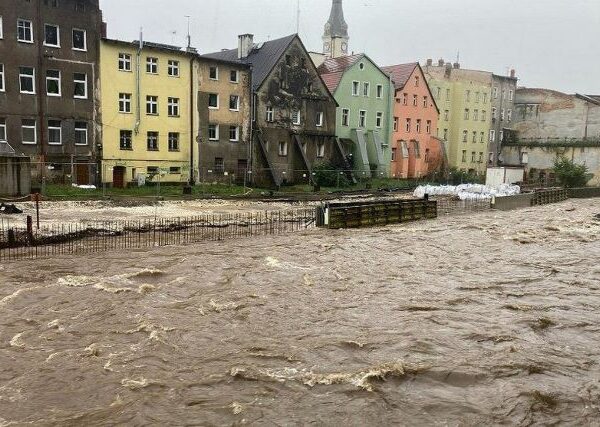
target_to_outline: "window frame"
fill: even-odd
[[[274,108],[271,106],[267,106],[266,109],[266,115],[265,120],[267,123],[271,123],[274,122]]]
[[[6,91],[5,76],[5,70],[4,63],[0,63],[0,92],[4,92]]]
[[[75,136],[74,141],[74,145],[79,146],[85,146],[89,145],[88,132],[88,124],[86,121],[80,120],[82,121],[75,121],[74,126],[74,134]],[[85,133],[85,142],[84,144],[80,143],[77,142],[77,136],[78,132],[82,133],[82,129]],[[78,123],[80,126],[81,122],[85,124],[85,128],[78,126]]]
[[[21,119],[21,143],[24,145],[37,145],[37,120],[35,119]],[[23,133],[24,128],[25,129],[33,129],[34,134],[34,140],[33,142],[29,141],[25,141]],[[31,125],[25,125],[24,122],[26,120],[32,122],[33,122],[33,126]]]
[[[21,66],[19,68],[19,92],[22,94],[35,95],[36,93],[36,72],[35,67]],[[32,91],[24,91],[22,86],[22,79],[23,77],[30,78],[32,83]],[[31,75],[27,74],[23,74],[23,69],[29,69],[33,70]]]
[[[0,143],[6,143],[7,141],[7,131],[6,118],[2,117],[1,119],[0,117]],[[3,134],[3,138],[2,136]]]
[[[168,135],[168,151],[171,152],[179,152],[180,150],[180,133],[178,132],[169,132]],[[176,147],[174,146],[173,141],[177,142],[176,143]]]
[[[360,81],[353,81],[352,83],[351,92],[352,96],[358,97],[360,94]]]
[[[44,38],[43,45],[48,47],[57,48],[61,48],[60,30],[60,26],[55,24],[51,24],[45,23],[44,26]],[[48,27],[53,27],[57,30],[56,31],[57,44],[49,44],[47,41],[47,37],[46,28]]]
[[[383,126],[383,112],[376,112],[376,128],[381,129]]]
[[[232,83],[238,84],[239,82],[239,70],[230,70],[230,75],[229,82]],[[231,78],[234,72],[236,77],[235,80],[232,80],[232,78]]]
[[[218,81],[219,79],[219,68],[218,66],[214,66],[214,67],[209,66],[209,80]],[[214,69],[215,73],[215,77],[211,77],[211,74]]]
[[[178,78],[180,77],[180,61],[171,59],[170,58],[167,62],[167,74],[169,77]]]
[[[300,126],[302,123],[301,111],[298,109],[294,109],[291,113],[291,117],[292,125],[296,126]]]
[[[62,78],[62,74],[60,70],[48,70],[50,69],[46,70],[46,95],[50,97],[61,97],[62,95],[62,86],[61,82]],[[57,83],[58,89],[58,93],[53,93],[49,92],[48,85],[50,81],[56,81]],[[48,72],[58,72],[58,77],[50,77],[48,76]]]
[[[128,53],[120,52],[118,54],[118,71],[125,72],[132,72],[132,55]],[[123,67],[120,66],[123,65]]]
[[[158,75],[159,73],[159,59],[160,58],[147,56],[146,59],[146,74],[154,75]]]
[[[215,93],[209,93],[208,96],[208,108],[212,110],[218,110],[220,105],[220,99],[219,94]],[[216,101],[216,106],[211,106],[211,96],[214,96],[217,102]]]
[[[131,104],[132,94],[128,93],[119,93],[119,113],[127,114],[131,114],[132,113]],[[128,107],[125,110],[121,109],[121,105]]]
[[[349,124],[350,110],[346,108],[344,108],[342,109],[341,118],[341,125],[348,128]]]
[[[167,110],[169,118],[170,117],[180,117],[180,98],[170,97],[168,97]]]
[[[323,127],[324,123],[324,114],[322,111],[318,111],[317,114],[316,127]]]
[[[367,127],[367,111],[365,110],[359,110],[358,127],[362,129]]]
[[[22,18],[17,18],[17,29],[16,33],[18,42],[23,43],[33,44],[35,39],[34,38],[34,34],[33,21]],[[20,24],[21,22],[28,23],[29,25],[30,38],[29,40],[25,39],[20,39],[19,28],[20,30]],[[25,27],[23,31],[26,31]]]
[[[363,97],[369,98],[370,96],[370,82],[363,82]]]
[[[219,124],[209,124],[208,127],[208,140],[211,141],[219,141],[220,139],[220,128]],[[216,136],[212,137],[210,136],[211,132],[211,127],[214,127],[215,135]]]
[[[87,73],[74,73],[73,75],[74,89],[74,99],[88,99],[88,77]],[[76,92],[77,84],[83,83],[84,91],[84,95],[77,95]],[[86,80],[79,80],[74,77],[79,74],[84,76]]]
[[[146,143],[147,141],[146,151],[155,152],[156,152],[160,151],[159,138],[159,132],[157,131],[147,131],[146,136]],[[152,145],[151,147],[151,143],[152,141]]]
[[[394,118],[393,125],[393,130],[394,132],[398,132],[399,126],[399,117],[395,116]]]
[[[126,130],[122,129],[120,130],[119,143],[119,149],[122,151],[133,151],[133,132],[130,130]],[[129,143],[124,145],[123,143],[124,141]]]
[[[160,98],[156,95],[147,95],[146,98],[146,115],[154,116],[158,116],[159,114],[159,105],[158,98]]]
[[[73,28],[72,31],[72,50],[82,52],[86,52],[88,51],[87,38],[87,30],[79,28]],[[83,33],[83,43],[84,47],[82,48],[75,47],[75,31],[79,31]]]
[[[240,96],[238,95],[230,95],[229,104],[229,109],[230,111],[239,112],[240,110]],[[233,109],[232,107],[232,102],[235,98],[235,105]]]
[[[317,143],[316,157],[319,158],[324,158],[325,156],[325,143],[320,141],[320,142]]]
[[[376,95],[377,99],[383,99],[383,85],[379,84],[376,87]]]
[[[288,147],[288,142],[286,141],[280,141],[278,144],[278,156],[283,157],[287,157],[289,152]]]
[[[0,40],[4,38],[3,35],[3,17],[4,16],[0,15]]]
[[[232,142],[239,142],[240,140],[240,127],[238,126],[229,126],[229,141]],[[235,136],[233,139],[232,136],[232,131],[235,131]]]
[[[48,139],[48,145],[57,146],[63,145],[62,144],[62,122],[61,120],[53,119],[47,119],[46,125],[47,123]],[[58,131],[58,133],[59,137],[58,142],[51,142],[50,136],[52,131]],[[50,123],[53,122],[58,122],[59,126],[51,126]]]

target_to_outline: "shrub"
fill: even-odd
[[[587,166],[577,164],[570,160],[564,157],[560,157],[555,160],[554,167],[553,169],[558,183],[567,188],[585,187],[592,177],[588,172]]]
[[[339,168],[334,166],[330,163],[320,163],[313,168],[314,177],[314,183],[322,187],[339,187],[346,187],[350,186],[350,182],[347,177],[345,173]]]

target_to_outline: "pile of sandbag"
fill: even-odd
[[[497,187],[491,187],[479,184],[462,184],[457,186],[445,185],[429,185],[419,186],[414,192],[414,196],[418,198],[422,198],[427,194],[432,197],[437,196],[455,196],[462,200],[488,200],[494,197],[499,197],[510,196],[520,194],[521,190],[519,186],[507,184],[502,184]]]

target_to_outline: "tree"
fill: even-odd
[[[564,157],[558,157],[555,161],[553,170],[557,180],[561,185],[568,188],[585,187],[592,177],[588,172],[587,166],[577,164],[570,160]]]

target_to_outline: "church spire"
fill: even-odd
[[[343,11],[342,0],[332,0],[332,7],[329,19],[325,26],[323,38],[325,56],[334,57],[344,56],[348,54],[348,42],[349,38],[348,33],[348,25],[345,20]]]

